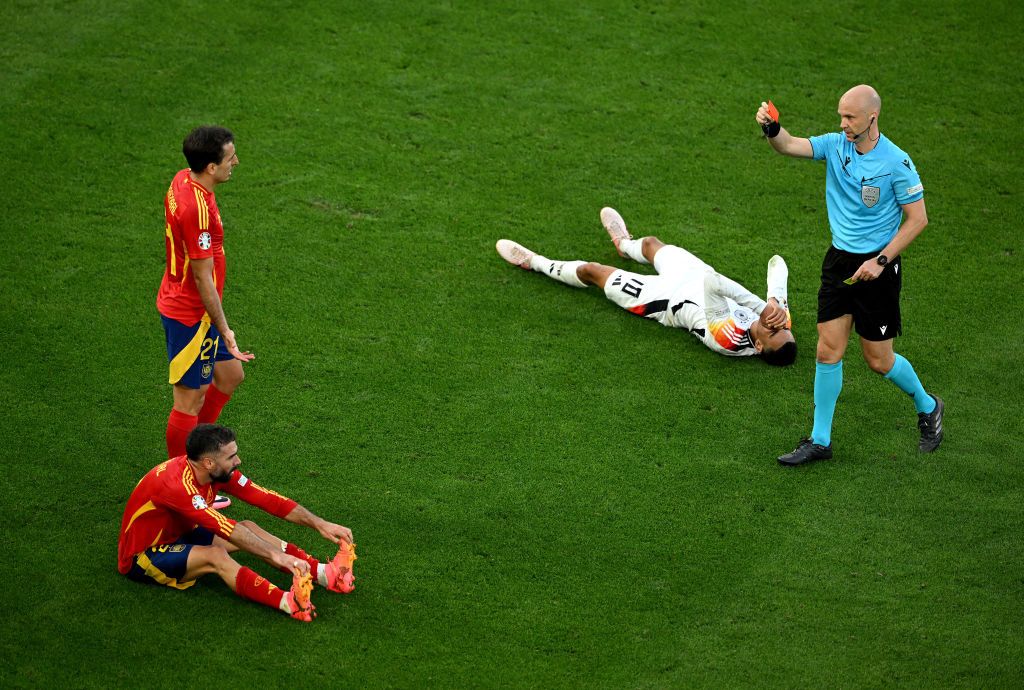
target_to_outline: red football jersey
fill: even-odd
[[[282,519],[294,509],[296,502],[273,491],[260,487],[252,482],[238,470],[234,471],[226,483],[199,485],[185,455],[161,463],[148,472],[136,486],[128,500],[122,520],[118,549],[118,569],[123,574],[130,570],[135,555],[153,546],[173,543],[197,526],[201,526],[225,539],[229,538],[236,522],[210,507],[217,492],[231,494]]]
[[[163,315],[190,326],[202,319],[206,312],[190,268],[190,260],[214,258],[214,281],[218,293],[222,298],[226,269],[226,263],[223,245],[223,227],[214,194],[192,179],[188,168],[176,173],[164,199],[165,211],[166,267],[157,298],[158,311]]]

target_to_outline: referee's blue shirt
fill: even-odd
[[[898,231],[902,216],[901,206],[923,199],[923,187],[913,162],[906,153],[881,134],[875,148],[862,156],[842,132],[833,132],[810,138],[814,160],[825,160],[827,166],[826,189],[826,202],[833,239],[832,244],[839,249],[855,253],[870,253],[883,249]]]

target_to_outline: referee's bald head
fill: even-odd
[[[853,87],[846,92],[840,99],[840,104],[841,110],[844,105],[851,109],[858,111],[865,114],[874,113],[876,117],[880,114],[881,104],[881,100],[877,91],[869,85],[865,84],[861,84]]]

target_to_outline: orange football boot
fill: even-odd
[[[330,563],[326,565],[327,587],[331,592],[350,593],[355,589],[354,583],[355,577],[352,570],[353,563],[357,558],[355,551],[355,544],[341,541],[337,553]]]
[[[315,608],[311,601],[311,595],[313,588],[312,574],[301,575],[297,569],[293,573],[293,582],[290,590],[286,596],[289,605],[292,610],[291,617],[304,622],[311,622],[316,615]]]

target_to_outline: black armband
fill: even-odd
[[[763,132],[767,138],[774,138],[781,132],[781,125],[776,121],[773,120],[768,123],[761,125]]]

